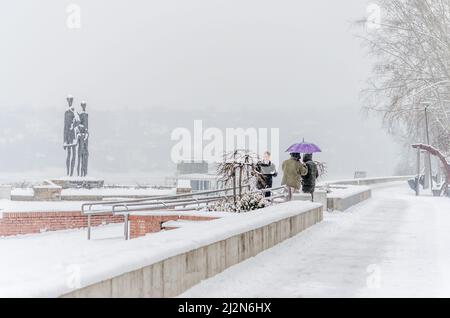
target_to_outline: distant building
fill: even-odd
[[[166,178],[166,182],[173,182],[177,188],[181,188],[186,189],[190,188],[193,192],[213,190],[218,188],[218,180],[217,176],[213,173],[209,173],[209,166],[208,162],[204,161],[198,161],[192,160],[190,161],[182,161],[177,164],[177,169],[175,178]]]
[[[217,184],[218,179],[216,175],[208,174],[196,173],[188,174],[178,175],[177,182],[178,186],[186,187],[190,186],[193,192],[200,191],[204,191],[217,189]]]
[[[208,174],[208,163],[205,161],[197,161],[191,160],[193,161],[182,161],[177,164],[177,175],[196,174]]]
[[[354,174],[354,178],[357,179],[363,178],[367,178],[367,172],[365,171],[355,171]]]

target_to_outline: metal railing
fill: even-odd
[[[120,215],[124,215],[124,236],[126,240],[129,238],[128,230],[129,226],[129,214],[134,212],[149,213],[158,210],[177,212],[197,210],[207,207],[211,203],[239,196],[233,188],[222,189],[205,191],[165,196],[153,197],[138,199],[117,201],[95,202],[82,204],[81,211],[83,215],[87,215],[88,219],[88,226],[87,237],[90,241],[92,227],[91,220],[91,216],[108,214],[113,216]],[[270,191],[272,196],[265,198],[273,202],[278,198],[287,198],[287,192],[284,186],[271,188],[256,190],[249,193],[260,193],[264,194]]]

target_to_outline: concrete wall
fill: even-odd
[[[398,181],[406,181],[411,178],[414,178],[414,176],[390,176],[392,177],[388,177],[366,178],[356,179],[340,180],[327,182],[325,183],[331,184],[352,185],[371,185],[381,183],[393,182]]]
[[[221,272],[227,268],[255,255],[297,234],[307,228],[321,221],[323,217],[322,207],[318,207],[246,232],[188,251],[153,264],[94,284],[62,296],[63,297],[175,297],[200,282]]]
[[[62,187],[55,184],[52,181],[48,180],[44,180],[43,185],[37,186],[33,186],[34,198],[35,201],[60,201],[61,197]]]
[[[369,189],[365,189],[353,194],[348,196],[342,197],[328,197],[327,200],[327,205],[329,210],[336,210],[343,211],[351,207],[352,206],[370,198],[371,196],[371,190]]]
[[[327,195],[326,191],[322,190],[316,190],[314,193],[314,202],[317,202],[322,204],[323,206],[323,210],[326,211],[328,207],[327,206]],[[292,198],[292,200],[297,201],[295,200],[304,201],[311,201],[311,195],[307,193],[293,193]]]
[[[35,186],[37,187],[33,187],[34,193],[34,197],[33,197],[35,201],[61,201],[61,192],[62,188],[58,187],[50,186]]]
[[[335,210],[344,211],[352,206],[370,198],[371,196],[371,189],[366,189],[359,192],[348,196],[342,197],[327,197],[327,206],[328,210]],[[332,185],[363,185],[367,186],[381,183],[385,183],[399,181],[406,181],[414,176],[393,176],[389,177],[366,178],[356,179],[340,180],[327,182],[327,184]]]

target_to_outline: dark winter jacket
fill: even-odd
[[[305,193],[313,193],[315,189],[315,182],[319,175],[318,170],[316,163],[312,160],[312,155],[310,154],[305,154],[303,158],[303,163],[307,166],[308,170],[307,174],[304,176],[302,176],[302,191]]]
[[[257,170],[260,174],[257,183],[257,187],[258,189],[271,188],[273,183],[273,177],[276,177],[278,173],[277,172],[276,167],[274,163],[270,161],[267,163],[260,161],[257,165]]]

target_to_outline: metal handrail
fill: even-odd
[[[165,200],[174,198],[191,197],[199,195],[211,194],[216,193],[224,192],[233,190],[233,188],[226,188],[224,189],[210,190],[206,191],[189,193],[172,195],[166,196],[159,196],[149,197],[138,199],[125,200],[119,201],[106,201],[86,203],[82,204],[82,213],[85,213],[86,210],[85,207],[89,207],[88,211],[92,210],[92,207],[95,206],[112,205],[125,204],[129,206],[135,203],[137,204],[146,202],[147,201],[151,201],[164,199]]]
[[[82,205],[82,213],[88,217],[88,241],[91,237],[91,216],[93,215],[112,214],[113,216],[118,215],[124,215],[124,236],[127,241],[128,238],[128,217],[131,212],[149,212],[162,209],[177,212],[176,207],[181,207],[185,208],[190,205],[198,205],[197,209],[201,208],[201,204],[206,203],[206,204],[235,196],[235,194],[227,194],[227,192],[233,190],[233,188],[225,188],[227,189],[222,189],[191,193],[162,197],[156,197],[144,199],[117,201],[86,203]],[[285,186],[257,190],[249,193],[262,193],[271,192],[279,190],[285,190]],[[267,198],[273,202],[277,198],[286,198],[286,191],[283,194],[273,195]],[[92,210],[92,206],[100,206],[110,206],[110,209],[100,210]],[[216,196],[209,196],[207,195],[218,193]],[[90,207],[86,212],[85,208],[88,206]],[[190,208],[190,210],[196,210],[196,208]],[[204,196],[199,198],[198,196]]]

